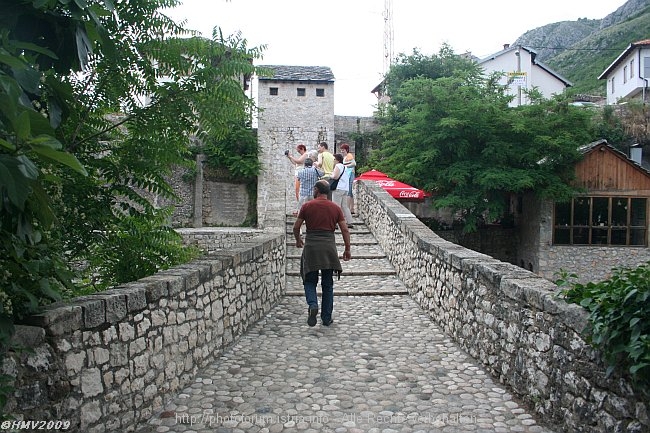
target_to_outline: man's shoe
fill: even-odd
[[[315,326],[317,321],[318,309],[319,308],[310,308],[308,311],[308,317],[307,324],[311,327]]]
[[[322,322],[323,326],[330,326],[334,321],[335,320],[331,319],[328,321],[324,321]]]

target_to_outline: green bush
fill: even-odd
[[[650,395],[650,262],[633,269],[623,268],[615,269],[612,278],[601,282],[582,284],[568,281],[576,275],[565,276],[557,282],[561,286],[571,286],[562,291],[562,296],[569,302],[579,304],[589,311],[588,337],[593,346],[601,350],[608,365],[607,372],[608,376],[615,370],[630,376],[633,386],[647,396]]]

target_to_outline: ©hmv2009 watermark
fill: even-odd
[[[68,420],[53,421],[33,420],[22,420],[18,421],[14,420],[15,421],[2,421],[0,424],[0,431],[11,431],[28,430],[32,431],[39,430],[49,431],[56,430],[68,430],[71,426],[71,422]]]

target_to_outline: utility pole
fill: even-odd
[[[384,33],[383,72],[383,77],[387,74],[393,61],[393,43],[394,39],[393,26],[393,21],[392,0],[385,0],[383,17],[384,21]]]

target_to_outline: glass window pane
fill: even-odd
[[[633,198],[631,201],[631,205],[630,226],[639,226],[646,227],[646,199]]]
[[[555,221],[554,226],[567,226],[571,224],[571,213],[570,215],[571,207],[571,202],[565,203],[555,203]]]
[[[612,226],[627,226],[627,221],[628,199],[626,198],[618,197],[614,197],[612,200]]]
[[[554,232],[554,244],[559,245],[569,245],[570,243],[570,229],[568,228],[556,228]]]
[[[592,231],[592,235],[591,244],[594,245],[596,244],[601,245],[605,245],[609,242],[608,241],[607,237],[608,231],[607,229],[593,229]]]
[[[578,225],[585,226],[589,225],[589,213],[590,199],[585,197],[581,197],[574,200],[574,225]]]
[[[634,245],[641,246],[646,245],[646,230],[644,229],[630,229],[630,245]]]
[[[627,243],[626,237],[627,233],[627,229],[614,228],[616,229],[612,229],[611,236],[611,244],[614,245],[626,245]]]
[[[573,244],[579,244],[584,245],[589,244],[589,229],[587,228],[574,228],[573,231]]]
[[[593,197],[592,222],[592,226],[608,226],[608,207],[609,199],[602,197]]]

